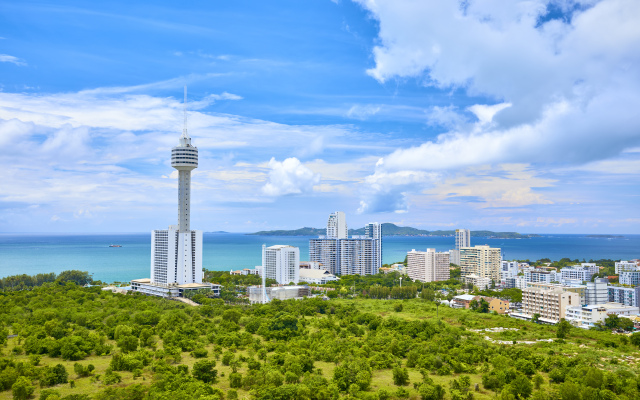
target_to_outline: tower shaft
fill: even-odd
[[[178,207],[178,228],[179,232],[190,232],[190,194],[191,170],[179,170],[179,174]]]

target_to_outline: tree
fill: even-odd
[[[29,379],[21,375],[12,386],[12,392],[14,400],[24,400],[28,399],[32,395],[35,390],[35,388],[31,383]]]
[[[398,367],[394,367],[392,371],[394,384],[397,386],[403,386],[407,385],[409,381],[409,377],[408,370],[405,368]]]
[[[540,316],[540,314],[536,313],[534,313],[532,317],[532,320],[531,321],[535,323],[538,323]]]
[[[568,334],[572,327],[572,325],[567,321],[563,318],[562,318],[558,325],[556,333],[557,338],[562,339],[567,338]]]
[[[519,399],[523,399],[528,398],[531,394],[533,389],[530,380],[524,375],[518,375],[509,385],[510,391],[515,397]]]
[[[216,366],[216,362],[212,360],[198,360],[193,366],[192,373],[193,377],[197,379],[206,383],[214,383],[216,380],[218,371],[214,367]]]
[[[425,383],[420,386],[418,390],[422,400],[443,400],[446,392],[443,386],[439,384],[434,385]]]

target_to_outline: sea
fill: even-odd
[[[149,277],[151,246],[150,233],[128,234],[16,234],[2,233],[0,237],[0,277],[21,274],[31,275],[75,269],[89,272],[95,280],[106,282],[126,282],[132,279]],[[538,237],[523,239],[471,238],[471,245],[485,244],[502,249],[503,260],[537,260],[543,258],[558,260],[565,257],[582,260],[605,259],[625,260],[640,258],[640,235],[622,235],[612,238],[573,234],[542,234]],[[261,247],[282,244],[299,247],[301,260],[308,260],[309,237],[297,236],[261,236],[238,233],[203,233],[203,267],[210,270],[223,271],[254,267],[261,264]],[[438,251],[446,251],[454,247],[454,237],[411,236],[407,237],[383,237],[383,264],[403,261],[408,251],[434,248]],[[108,247],[118,244],[122,247]]]

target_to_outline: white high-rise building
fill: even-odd
[[[191,181],[191,171],[198,167],[198,150],[192,143],[187,131],[186,92],[185,87],[185,102],[184,127],[178,145],[172,149],[171,164],[178,172],[178,223],[165,230],[153,230],[151,238],[151,279],[141,279],[132,281],[132,289],[149,294],[164,296],[182,295],[184,290],[196,290],[203,287],[210,287],[209,283],[202,286],[203,273],[202,266],[202,230],[191,230],[190,225]]]
[[[426,252],[413,250],[407,253],[407,273],[411,279],[424,282],[441,281],[450,279],[449,260],[449,252],[437,252],[432,248],[428,248]]]
[[[366,275],[372,275],[377,274],[379,269],[382,265],[382,242],[381,223],[370,223],[365,226],[365,235],[348,237],[346,220],[343,212],[336,212],[330,215],[327,226],[327,235],[309,241],[309,255],[310,261],[318,262],[323,264],[323,268],[336,275],[349,275],[353,274]]]
[[[455,236],[455,250],[459,250],[464,247],[471,247],[470,244],[470,230],[466,229],[456,229]]]
[[[460,249],[464,247],[470,247],[470,236],[471,238],[470,230],[466,229],[456,229],[455,234],[455,248],[450,251],[450,262],[456,265],[461,266]]]
[[[267,247],[263,244],[262,249],[262,271],[267,278],[276,280],[280,284],[288,284],[292,282],[296,284],[299,282],[299,271],[300,265],[299,248],[287,245],[278,245]]]
[[[338,211],[330,214],[327,225],[326,232],[326,238],[331,239],[346,239],[348,236],[348,229],[346,221],[345,212]]]

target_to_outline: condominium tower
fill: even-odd
[[[288,284],[292,282],[297,284],[299,280],[299,269],[300,263],[299,248],[286,245],[278,245],[267,247],[263,244],[262,249],[262,270],[266,278],[272,279],[276,280],[279,284]]]
[[[464,247],[470,247],[470,236],[471,238],[470,230],[466,229],[456,229],[455,234],[455,248],[450,251],[450,262],[456,265],[461,265],[460,253],[460,249]]]
[[[464,277],[468,275],[476,275],[483,278],[489,278],[496,282],[500,282],[501,264],[501,248],[492,248],[486,245],[478,245],[474,247],[462,247],[460,250],[460,258],[461,276]]]
[[[441,281],[450,279],[449,260],[449,252],[437,252],[432,248],[428,248],[427,251],[417,251],[414,249],[407,253],[407,273],[412,280],[416,280],[424,282]]]
[[[370,275],[377,274],[379,269],[382,265],[382,244],[381,225],[377,223],[366,224],[365,235],[348,237],[345,216],[344,212],[335,212],[329,217],[325,236],[321,236],[317,239],[310,239],[309,246],[309,260],[321,263],[323,268],[336,275],[349,275],[353,274],[364,275]]]

